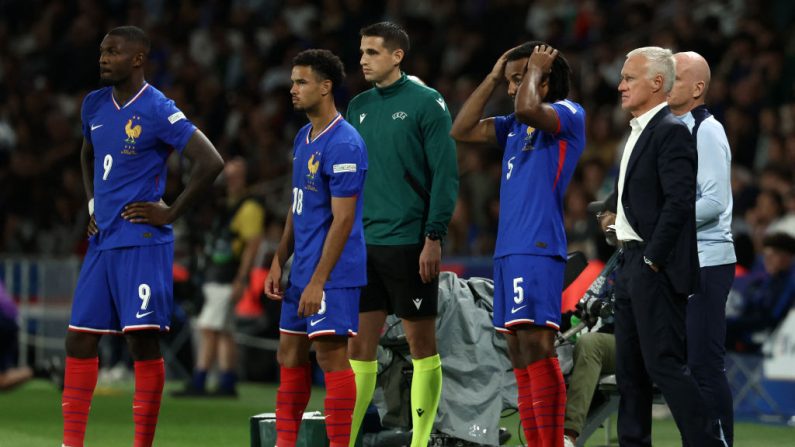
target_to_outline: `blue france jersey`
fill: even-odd
[[[518,121],[514,114],[495,117],[494,124],[498,143],[504,150],[500,192],[500,206],[498,232],[494,258],[517,254],[556,256],[566,259],[567,245],[563,219],[563,203],[565,192],[585,145],[585,120],[583,107],[567,99],[551,104],[558,116],[558,130],[554,134],[534,129]]]
[[[294,144],[293,179],[293,200],[292,213],[295,244],[294,258],[290,275],[290,282],[299,287],[306,287],[320,259],[325,240],[333,219],[331,204],[332,197],[357,197],[355,220],[350,234],[342,253],[325,285],[325,289],[358,287],[366,285],[366,252],[362,219],[362,195],[367,166],[366,144],[358,133],[340,114],[314,139],[310,141],[311,123],[304,126],[297,134]]]
[[[181,152],[196,129],[174,103],[153,86],[145,83],[141,90],[121,107],[112,95],[112,86],[90,92],[84,99],[81,112],[82,130],[85,140],[93,146],[94,156],[94,203],[95,219],[100,232],[89,241],[101,250],[123,247],[161,244],[174,240],[171,225],[156,226],[128,222],[121,217],[123,207],[134,202],[158,202],[164,193],[167,172],[166,162],[173,148]]]

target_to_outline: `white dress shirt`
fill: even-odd
[[[644,241],[632,227],[623,211],[622,198],[625,180],[625,175],[629,160],[640,135],[651,120],[663,107],[667,106],[667,102],[662,102],[638,117],[632,119],[629,124],[632,130],[624,148],[621,160],[618,183],[618,197],[617,201],[615,226],[617,239],[621,241]]]

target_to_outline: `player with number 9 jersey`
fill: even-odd
[[[196,129],[174,103],[153,86],[145,82],[140,91],[122,105],[112,96],[113,87],[106,87],[89,93],[84,100],[81,112],[83,137],[94,149],[94,217],[99,232],[89,238],[89,247],[75,294],[70,330],[104,333],[141,329],[167,330],[172,310],[172,289],[173,235],[171,225],[158,226],[126,220],[121,216],[125,206],[137,202],[159,202],[165,190],[167,160],[173,150],[181,152]]]

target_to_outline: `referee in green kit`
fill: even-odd
[[[396,24],[384,21],[361,29],[361,64],[364,77],[375,86],[358,95],[349,104],[347,119],[361,134],[367,146],[369,170],[365,183],[363,219],[367,246],[367,267],[368,283],[360,300],[359,333],[348,342],[351,364],[356,376],[357,395],[352,427],[351,446],[355,443],[362,419],[374,393],[377,372],[376,351],[387,314],[393,313],[401,318],[410,348],[414,368],[411,392],[411,409],[413,428],[412,447],[427,446],[439,403],[442,385],[441,361],[436,348],[435,322],[437,313],[438,278],[441,260],[441,245],[456,203],[458,180],[455,144],[449,135],[452,121],[447,105],[439,93],[401,72],[400,65],[410,46],[408,34]]]

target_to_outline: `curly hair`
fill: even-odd
[[[332,83],[332,90],[336,90],[342,83],[345,77],[344,65],[338,56],[327,50],[323,49],[308,49],[297,54],[293,60],[293,66],[308,66],[323,80],[330,80]]]
[[[552,65],[551,73],[543,76],[548,77],[549,85],[549,91],[543,101],[554,102],[567,98],[570,90],[570,85],[571,69],[565,57],[559,52]],[[532,54],[536,46],[549,45],[540,41],[531,41],[525,43],[511,51],[506,57],[508,61],[512,61],[525,58],[529,58]]]

